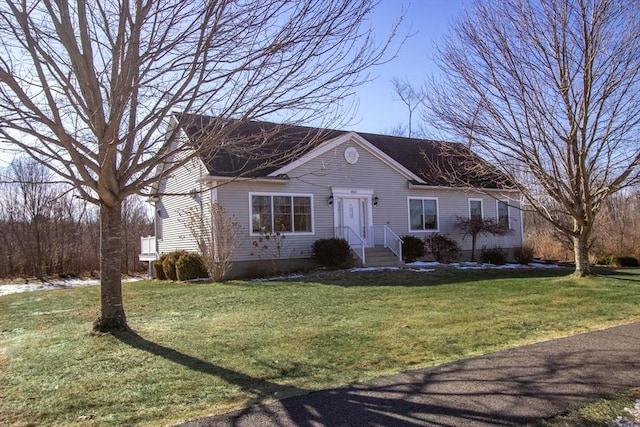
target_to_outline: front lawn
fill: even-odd
[[[124,295],[129,324],[135,333],[116,336],[89,333],[99,305],[99,287],[91,287],[0,296],[0,425],[95,425],[168,424],[261,401],[349,383],[546,339],[640,319],[640,270],[621,270],[581,280],[573,277],[568,270],[457,270],[440,268],[433,272],[329,272],[296,279],[270,282],[239,281],[222,284],[181,284],[145,281],[124,284]]]

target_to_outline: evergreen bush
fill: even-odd
[[[177,261],[186,251],[182,250],[178,250],[173,252],[166,254],[166,256],[162,263],[164,273],[166,280],[177,281],[176,266]]]
[[[424,242],[420,239],[414,236],[410,235],[406,235],[402,237],[403,242],[402,247],[402,254],[404,262],[413,262],[425,255],[426,251]]]
[[[157,261],[153,263],[154,275],[157,280],[166,280],[166,276],[164,272],[164,266],[163,268],[164,259],[165,261],[167,254],[162,254]]]
[[[349,266],[350,260],[350,247],[348,243],[345,239],[331,238],[326,239],[320,239],[315,241],[312,246],[313,254],[313,258],[322,265],[329,268],[345,268]]]
[[[184,281],[202,278],[208,278],[209,275],[200,254],[184,252],[178,259],[175,266],[177,281]]]

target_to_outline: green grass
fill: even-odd
[[[0,425],[153,425],[168,424],[227,409],[322,388],[337,386],[527,343],[640,319],[640,270],[621,270],[581,280],[562,270],[515,270],[463,271],[442,268],[433,273],[399,272],[329,272],[294,281],[266,282],[231,282],[224,284],[181,284],[143,281],[123,285],[128,321],[135,333],[117,336],[90,334],[91,324],[98,314],[99,287],[18,294],[0,297]]]
[[[611,427],[613,421],[620,417],[624,420],[630,420],[633,416],[626,412],[625,408],[635,408],[636,401],[640,399],[640,388],[635,388],[619,394],[610,399],[604,399],[593,402],[577,410],[564,414],[559,415],[549,420],[542,420],[533,427]],[[626,425],[622,423],[618,425]],[[640,420],[635,419],[636,422]]]

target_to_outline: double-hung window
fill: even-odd
[[[436,198],[409,198],[409,217],[410,231],[438,231],[438,202]]]
[[[482,220],[483,216],[483,204],[482,199],[469,199],[469,219],[479,221],[477,220]]]
[[[498,223],[501,228],[508,229],[510,228],[509,210],[509,206],[508,201],[498,200],[497,203],[497,217]]]
[[[313,233],[312,218],[312,197],[308,195],[266,194],[251,194],[250,198],[251,202],[251,225],[252,233],[272,233],[276,232],[287,233]]]

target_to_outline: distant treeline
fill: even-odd
[[[100,236],[98,207],[76,197],[67,185],[55,182],[51,173],[43,166],[28,160],[17,158],[1,173],[0,188],[0,277],[36,277],[40,278],[72,275],[99,274],[99,253]],[[125,250],[122,261],[122,273],[144,272],[145,266],[137,260],[140,249],[140,236],[153,234],[153,225],[144,202],[137,198],[130,198],[123,204],[123,216],[122,237]]]

